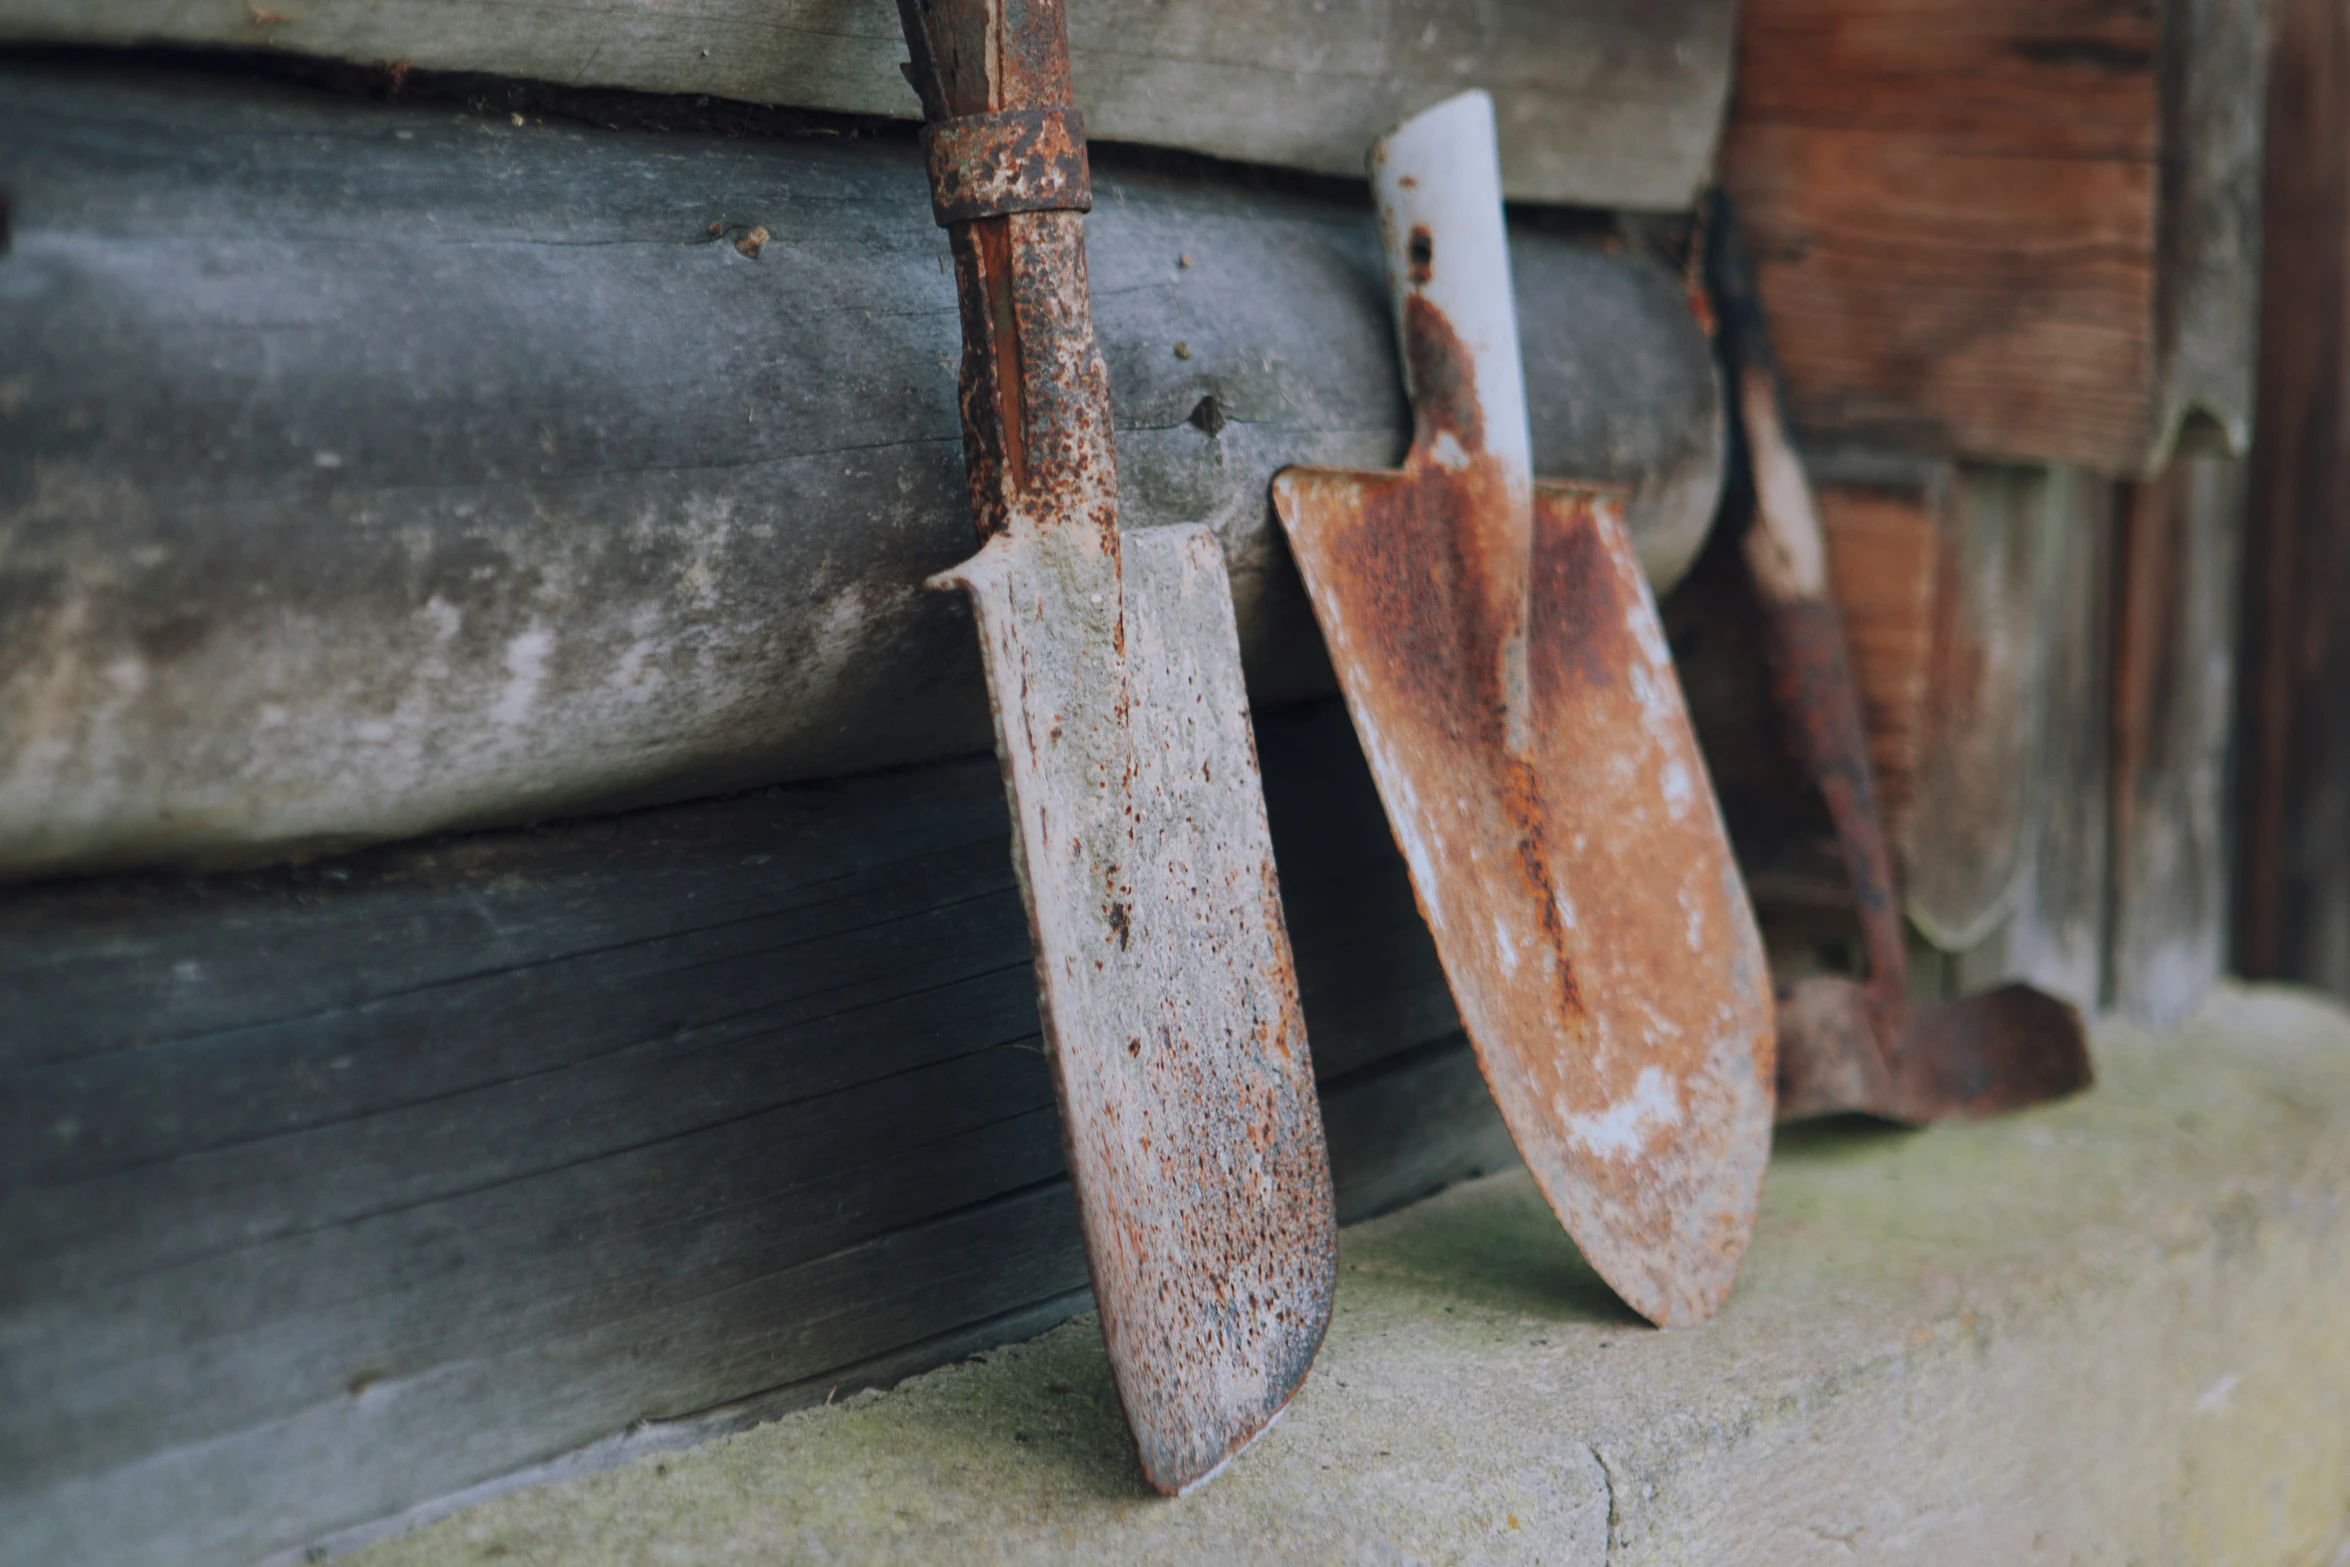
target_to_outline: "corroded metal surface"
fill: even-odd
[[[1065,1143],[1110,1358],[1145,1475],[1169,1493],[1200,1484],[1268,1426],[1299,1387],[1326,1329],[1336,1265],[1330,1176],[1248,723],[1230,591],[1219,547],[1205,529],[1165,529],[1121,541],[1106,372],[1093,338],[1079,213],[1017,211],[951,225],[965,343],[961,391],[966,466],[983,549],[939,581],[968,593],[975,612],[1014,827],[1014,860],[1030,919],[1043,1025],[1063,1112]],[[908,0],[903,10],[926,108],[935,118],[1060,105],[1068,92],[1061,15],[1054,0]]]
[[[1479,261],[1475,240],[1411,220],[1411,199],[1381,190],[1417,431],[1400,473],[1291,468],[1275,478],[1275,499],[1468,1034],[1516,1142],[1554,1209],[1598,1271],[1637,1310],[1662,1325],[1702,1323],[1726,1298],[1751,1225],[1772,1119],[1771,1003],[1762,949],[1656,616],[1611,494],[1529,482],[1522,394],[1492,347],[1505,342],[1514,373],[1514,323],[1491,322],[1465,342],[1442,285]],[[1508,303],[1507,271],[1468,282],[1469,300]],[[1455,178],[1424,168],[1395,181],[1407,193]],[[1499,205],[1492,201],[1489,255],[1498,257]]]
[[[1999,1113],[2086,1088],[2092,1077],[2083,1022],[2072,1006],[2024,984],[1921,1006],[1911,1002],[1901,907],[1878,807],[1843,623],[1828,589],[1825,538],[1802,463],[1789,439],[1768,338],[1729,204],[1717,195],[1709,214],[1709,260],[1719,322],[1753,483],[1755,514],[1742,545],[1764,614],[1764,651],[1785,736],[1828,807],[1851,884],[1870,974],[1866,985],[1838,976],[1812,977],[1792,987],[1779,1009],[1779,1119],[1859,1111],[1911,1123]]]
[[[1783,1122],[1854,1111],[1913,1125],[2001,1114],[2086,1089],[2094,1079],[2081,1020],[2072,1005],[2028,985],[2015,984],[1965,998],[1913,1006],[1898,1021],[1900,1048],[1889,1054],[1881,1050],[1871,991],[1839,976],[1817,976],[1798,981],[1780,1003],[1779,1117]]]
[[[1024,211],[1090,211],[1092,200],[1081,113],[1072,106],[969,116],[928,126],[922,138],[931,185],[934,217],[941,226]]]

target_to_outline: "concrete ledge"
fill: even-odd
[[[1520,1171],[1487,1178],[1345,1233],[1338,1315],[1312,1381],[1284,1422],[1202,1495],[1170,1503],[1143,1494],[1090,1318],[970,1362],[686,1451],[502,1497],[351,1557],[371,1567],[498,1561],[502,1566],[861,1560],[991,1562],[2350,1562],[2350,1015],[2288,991],[2226,989],[2171,1038],[2108,1024],[2096,1037],[2101,1084],[2089,1097],[2004,1122],[1911,1134],[1846,1124],[1783,1134],[1766,1188],[1763,1222],[1732,1305],[1709,1329],[1661,1335],[1628,1316],[1585,1268]]]

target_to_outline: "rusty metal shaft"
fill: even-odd
[[[963,348],[960,399],[970,505],[982,540],[1003,534],[1017,514],[1039,527],[1086,528],[1116,557],[1116,482],[1108,381],[1091,323],[1082,214],[1091,203],[1081,121],[1069,106],[1065,21],[1059,0],[901,0],[902,21],[915,56],[907,72],[924,101],[935,207],[946,217],[962,310]],[[1007,163],[1026,178],[1004,178]]]
[[[1765,614],[1765,654],[1777,708],[1786,719],[1799,760],[1822,793],[1844,857],[1862,930],[1878,1039],[1887,1055],[1898,1051],[1908,987],[1906,944],[1893,864],[1884,836],[1842,616],[1828,589],[1824,537],[1810,485],[1785,429],[1781,390],[1758,300],[1731,204],[1717,193],[1707,223],[1717,316],[1755,491],[1755,515],[1742,544]]]
[[[1779,1119],[1857,1111],[1918,1125],[1953,1117],[1999,1114],[2084,1089],[2092,1079],[2084,1024],[2073,1006],[2025,985],[1915,1006],[1909,1001],[1903,919],[1893,866],[1882,831],[1844,627],[1829,591],[1825,538],[1806,476],[1786,430],[1780,388],[1748,262],[1728,200],[1716,193],[1708,213],[1709,272],[1754,487],[1755,515],[1742,543],[1765,616],[1765,649],[1776,704],[1803,766],[1828,804],[1862,924],[1870,974],[1865,988],[1842,976],[1813,976],[1795,983],[1779,999]]]

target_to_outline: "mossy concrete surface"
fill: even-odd
[[[1706,1329],[1660,1334],[1627,1314],[1583,1264],[1521,1171],[1479,1180],[1345,1233],[1336,1319],[1310,1382],[1282,1423],[1200,1494],[1173,1502],[1147,1494],[1132,1459],[1093,1320],[876,1392],[602,1474],[508,1494],[346,1559],[369,1566],[644,1567],[815,1562],[2314,1563],[2350,1562],[2350,1015],[2283,989],[2229,989],[2172,1037],[2107,1024],[2095,1038],[2100,1084],[2088,1096],[2002,1121],[1912,1133],[1845,1123],[1781,1133],[1754,1241],[1731,1305]]]

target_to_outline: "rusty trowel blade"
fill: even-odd
[[[1773,1086],[1771,998],[1761,945],[1662,633],[1612,494],[1534,485],[1491,100],[1472,92],[1423,111],[1373,148],[1372,180],[1416,431],[1400,473],[1291,469],[1275,477],[1274,498],[1467,1033],[1514,1139],[1547,1198],[1596,1270],[1634,1308],[1663,1326],[1702,1323],[1725,1301],[1750,1231],[1768,1147]]]
[[[1204,528],[1138,531],[1110,554],[1078,534],[1014,528],[953,574],[975,606],[1016,830],[1015,860],[1029,907],[1045,1029],[1062,1105],[1065,1143],[1110,1361],[1147,1478],[1175,1494],[1204,1482],[1276,1419],[1305,1377],[1328,1321],[1336,1268],[1332,1190],[1318,1106],[1278,895],[1221,548]],[[1123,602],[1122,636],[1088,623]]]
[[[1661,631],[1613,496],[1545,485],[1537,490],[1525,623],[1527,696],[1517,734],[1495,691],[1493,638],[1470,567],[1480,547],[1476,480],[1431,463],[1400,474],[1291,469],[1277,478],[1274,495],[1467,1031],[1518,1147],[1554,1209],[1596,1269],[1637,1311],[1664,1326],[1704,1322],[1725,1301],[1751,1226],[1771,1124],[1773,1015],[1763,952]]]

